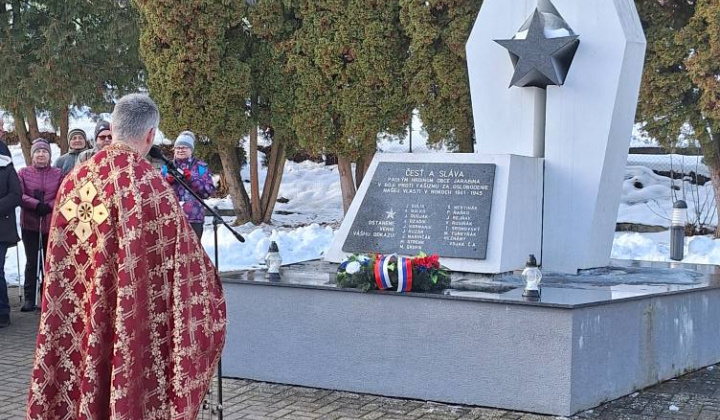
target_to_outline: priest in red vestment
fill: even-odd
[[[159,121],[158,108],[146,95],[133,94],[122,98],[113,111],[113,143],[68,174],[60,187],[50,230],[42,310],[27,410],[27,419],[108,419],[141,420],[162,419],[195,420],[212,379],[225,339],[225,302],[219,277],[186,219],[173,191],[160,174],[144,157],[150,149]]]

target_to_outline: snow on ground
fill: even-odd
[[[674,200],[684,200],[688,205],[689,221],[696,220],[701,220],[706,224],[716,224],[718,219],[714,209],[714,195],[712,187],[709,182],[702,186],[691,183],[688,179],[680,180],[672,180],[668,177],[657,175],[650,168],[643,166],[627,166],[623,186],[622,196],[617,219],[618,223],[630,223],[659,226],[669,228]]]
[[[670,231],[656,233],[616,233],[611,258],[653,261],[661,261],[670,262],[669,256],[670,252]],[[720,240],[715,240],[708,236],[685,237],[685,242],[683,263],[700,264],[720,264]]]
[[[339,177],[337,167],[311,162],[286,162],[279,194],[282,202],[277,202],[271,225],[256,226],[249,224],[234,228],[245,238],[245,243],[238,243],[223,225],[218,227],[219,268],[224,271],[261,267],[271,240],[276,240],[285,264],[323,257],[343,216]],[[684,199],[688,204],[690,217],[700,217],[717,224],[717,216],[711,211],[714,207],[712,189],[709,183],[704,186],[696,186],[687,179],[671,181],[670,178],[657,175],[652,170],[668,171],[672,169],[707,175],[707,169],[699,158],[675,155],[662,156],[629,155],[617,221],[624,223],[633,223],[668,227],[674,199]],[[616,233],[611,258],[661,261],[668,261],[670,232],[656,233]],[[720,241],[704,236],[686,238],[685,253],[687,263],[720,264]],[[18,267],[25,267],[25,257],[21,246],[8,250],[5,267],[6,277],[10,283],[17,283],[19,276]],[[426,146],[427,135],[415,115],[413,126],[413,152],[444,152],[443,145],[436,149]],[[401,139],[380,135],[378,148],[384,152],[408,152],[410,145],[409,136]],[[202,244],[210,256],[214,256],[214,244],[212,218],[207,218]],[[71,128],[80,127],[92,134],[95,121],[85,114],[71,120]],[[633,133],[632,146],[657,145],[637,125]],[[10,146],[17,169],[25,166],[20,146]],[[223,209],[233,208],[230,198],[207,200],[210,205]],[[267,173],[267,168],[261,166],[259,170],[261,187]],[[249,167],[242,168],[242,179],[249,180]],[[53,160],[59,156],[57,145],[52,145]],[[13,121],[5,116],[5,128],[10,129]],[[258,161],[263,163],[265,155],[258,151]],[[233,218],[225,218],[228,223]]]
[[[272,239],[276,241],[283,261],[283,265],[320,258],[324,253],[334,236],[334,231],[332,227],[328,226],[323,227],[314,223],[307,226],[276,230],[269,226],[256,227],[250,223],[234,229],[244,237],[245,243],[239,243],[224,225],[218,226],[219,267],[221,271],[226,271],[260,267],[263,263]],[[212,218],[207,218],[205,232],[202,239],[203,246],[209,255],[214,259],[214,237],[212,223]],[[224,220],[231,222],[230,217]]]
[[[307,161],[298,163],[288,161],[285,166],[283,177],[278,197],[282,201],[275,204],[275,212],[272,217],[273,225],[287,228],[312,223],[339,225],[343,217],[340,187],[340,181],[336,166],[326,166],[321,163],[316,163]],[[206,202],[212,207],[216,206],[221,209],[232,209],[232,203],[229,197],[222,199],[210,199]],[[259,171],[260,187],[261,189],[267,174],[267,167],[261,167]],[[249,180],[249,169],[246,165],[240,174],[244,180]],[[245,185],[249,195],[251,195],[248,182]]]

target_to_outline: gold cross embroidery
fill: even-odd
[[[85,243],[92,233],[92,220],[98,225],[103,223],[108,217],[108,212],[106,206],[101,203],[97,206],[93,206],[92,202],[97,195],[97,191],[93,184],[89,181],[80,189],[80,204],[76,204],[71,198],[63,204],[60,210],[65,219],[69,222],[76,218],[79,220],[78,224],[74,231],[81,243]]]

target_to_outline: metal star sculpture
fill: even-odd
[[[494,40],[508,50],[515,69],[510,86],[525,87],[535,87],[546,89],[548,85],[563,85],[579,44],[578,35],[563,36],[554,38],[546,38],[545,33],[545,20],[541,12],[536,8],[529,23],[525,39]]]

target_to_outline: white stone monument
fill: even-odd
[[[374,160],[325,259],[339,263],[349,252],[373,252],[411,254],[406,241],[421,242],[424,252],[438,252],[442,263],[451,270],[494,274],[521,269],[530,253],[535,255],[545,270],[566,273],[608,265],[642,72],[645,47],[645,39],[633,0],[500,0],[485,0],[466,47],[477,141],[476,154],[436,156],[405,154],[378,157]],[[494,164],[497,175],[489,192],[493,195],[488,223],[470,214],[468,221],[456,221],[463,215],[451,209],[473,208],[473,203],[462,197],[462,193],[443,197],[444,180],[436,177],[401,176],[386,180],[387,170],[377,174],[378,164],[407,167],[406,174],[431,173],[430,165],[445,162],[451,165],[465,163]],[[420,206],[427,219],[416,219],[413,207]],[[434,203],[437,199],[448,203],[447,212]],[[487,202],[477,209],[487,211]],[[383,220],[387,212],[393,220]],[[421,162],[428,164],[423,173]],[[398,207],[406,210],[396,215]],[[478,232],[468,236],[462,232]]]
[[[609,262],[624,172],[635,113],[644,59],[645,39],[633,0],[503,0],[485,0],[467,45],[468,64],[477,141],[476,152],[482,154],[513,154],[541,158],[545,160],[542,259],[542,269],[570,273],[582,269],[606,266]],[[536,13],[544,25],[544,38],[564,37],[568,42],[572,36],[579,41],[576,50],[559,56],[549,56],[551,68],[542,75],[543,50],[536,47],[547,39],[533,40],[532,21]],[[517,86],[531,78],[540,86],[554,69],[561,83],[548,83],[547,89]],[[562,60],[574,52],[566,79],[562,73]],[[511,61],[507,44],[520,49]],[[528,64],[529,60],[537,67],[528,76]],[[509,88],[510,82],[521,82]]]

